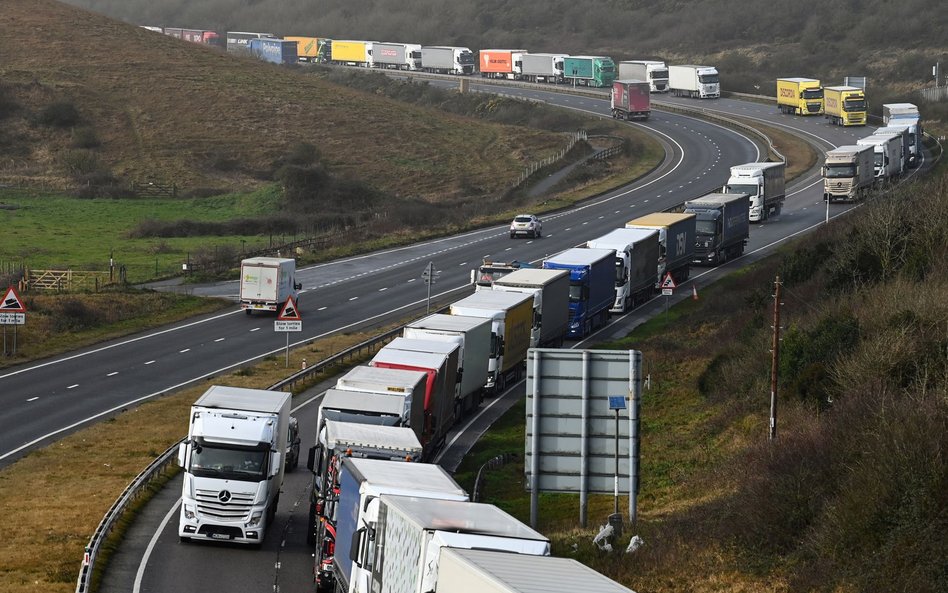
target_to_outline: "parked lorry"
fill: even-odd
[[[894,103],[892,104],[883,104],[883,121],[886,126],[901,125],[908,126],[909,142],[909,166],[916,167],[921,163],[923,132],[919,110],[916,105],[909,103]]]
[[[684,96],[694,98],[718,98],[720,94],[720,85],[719,74],[715,67],[695,65],[671,65],[669,69],[669,88],[671,93],[676,96]]]
[[[834,148],[826,153],[822,173],[824,180],[824,200],[831,202],[835,200],[843,200],[850,201],[860,199],[871,189],[874,178],[874,149],[870,146],[847,145]]]
[[[481,266],[476,270],[472,271],[472,281],[476,286],[476,290],[483,288],[488,288],[497,280],[513,272],[522,268],[529,268],[534,267],[529,263],[515,260],[510,262],[494,262],[485,258]]]
[[[569,292],[570,288],[569,273],[563,270],[523,269],[514,272],[494,282],[491,290],[533,295],[533,325],[531,331],[530,347],[561,347],[568,330],[569,314]]]
[[[241,263],[239,298],[241,308],[249,315],[254,311],[266,311],[279,312],[290,296],[297,302],[302,285],[295,280],[295,260],[287,258],[261,257],[244,259]]]
[[[607,323],[609,315],[609,309],[614,302],[615,252],[610,249],[571,248],[543,261],[542,268],[566,270],[570,272],[570,296],[568,337],[575,339],[580,339]]]
[[[901,163],[900,170],[903,173],[909,169],[911,160],[911,155],[910,134],[909,132],[910,126],[894,123],[887,126],[876,129],[873,135],[878,136],[889,136],[896,137],[900,146]]]
[[[354,561],[349,592],[427,593],[438,589],[441,554],[447,549],[456,548],[500,551],[516,555],[549,556],[550,544],[547,538],[493,505],[477,503],[382,494],[376,520],[359,523],[353,549],[358,544],[358,554]]]
[[[655,287],[655,271],[658,265],[659,253],[659,231],[648,229],[618,228],[605,235],[587,242],[587,247],[595,249],[614,250],[615,254],[614,267],[614,301],[609,311],[622,314],[641,303],[647,302],[653,294]]]
[[[564,70],[564,80],[575,85],[603,88],[611,87],[616,77],[616,68],[612,59],[605,56],[570,56],[565,58],[563,62]]]
[[[298,61],[297,46],[297,41],[292,41],[280,39],[261,38],[261,39],[251,39],[249,45],[251,55],[268,62],[278,64],[296,64]]]
[[[696,237],[696,215],[692,213],[670,213],[660,212],[646,215],[635,219],[626,223],[625,228],[656,230],[659,234],[659,255],[655,285],[658,289],[667,272],[671,274],[675,282],[679,284],[687,280],[690,274],[690,267],[694,253]]]
[[[407,427],[409,423],[405,419],[405,399],[403,395],[397,394],[384,394],[360,391],[348,391],[331,388],[325,391],[317,413],[317,433],[326,421],[357,423],[394,427]]]
[[[319,61],[319,52],[321,45],[321,39],[316,37],[300,36],[285,36],[284,39],[288,41],[295,41],[297,44],[297,54],[299,62],[315,63]]]
[[[654,93],[660,93],[668,92],[669,73],[667,65],[663,61],[645,60],[631,60],[618,62],[618,78],[622,80],[632,79],[648,81],[650,87],[650,91]]]
[[[809,115],[818,115],[823,113],[823,90],[818,79],[795,77],[797,78],[777,78],[777,101],[778,109],[784,114]]]
[[[386,346],[377,353],[369,363],[370,366],[402,370],[421,371],[427,374],[422,420],[420,431],[413,418],[412,426],[424,448],[424,459],[428,460],[443,444],[448,431],[454,423],[454,404],[456,396],[457,370],[458,366],[457,355],[400,350]]]
[[[213,46],[223,49],[225,44],[225,39],[220,36],[216,31],[210,30],[188,29],[183,28],[167,27],[162,30],[161,28],[147,27],[151,30],[157,30],[157,32],[162,32],[166,35],[194,43],[198,43]]]
[[[422,46],[422,70],[426,72],[446,74],[469,75],[474,73],[476,64],[474,55],[468,47],[439,46]]]
[[[403,401],[402,421],[400,425],[411,427],[421,441],[423,435],[426,393],[428,389],[428,376],[425,372],[368,366],[357,366],[338,379],[334,388],[341,391],[365,392],[400,397]]]
[[[894,136],[882,136],[873,135],[857,140],[856,146],[873,146],[873,171],[877,182],[885,182],[901,173],[901,138]]]
[[[367,41],[339,40],[333,40],[330,51],[331,58],[331,62],[338,65],[373,67],[373,42]]]
[[[257,39],[268,38],[272,39],[277,38],[272,33],[252,32],[228,31],[225,36],[226,42],[226,51],[233,53],[242,53],[246,54],[250,52],[250,40]]]
[[[866,97],[863,89],[850,86],[833,86],[824,88],[824,112],[825,118],[835,125],[848,126],[866,125],[868,112]]]
[[[685,212],[696,213],[696,241],[695,252],[692,263],[707,265],[719,265],[742,254],[749,237],[749,214],[750,200],[748,194],[734,194],[713,193],[685,203]]]
[[[569,56],[565,54],[535,53],[525,53],[522,57],[522,70],[521,75],[522,79],[531,82],[561,83],[565,80],[564,69],[564,59]]]
[[[462,399],[479,397],[479,392],[462,393],[463,356],[462,341],[458,338],[451,340],[436,340],[400,337],[396,337],[384,347],[388,349],[447,356],[449,366],[453,368],[454,381],[451,385],[451,404],[453,408],[451,412],[449,421],[452,425],[459,416],[460,403]]]
[[[421,59],[421,44],[389,43],[381,43],[375,42],[373,46],[372,54],[374,66],[387,69],[392,69],[412,71],[416,71],[420,70],[422,66]]]
[[[179,445],[178,462],[184,471],[178,533],[182,541],[192,539],[215,540],[261,545],[267,528],[274,518],[278,505],[285,469],[284,456],[288,439],[291,393],[214,385],[198,398],[191,407],[187,439]]]
[[[458,372],[460,383],[460,394],[456,402],[455,417],[460,417],[475,409],[482,402],[484,388],[487,382],[488,364],[491,348],[491,321],[485,318],[438,314],[434,314],[408,324],[403,330],[403,336],[410,339],[442,341],[452,344],[457,344],[460,350],[460,362]]]
[[[611,97],[611,107],[613,118],[631,120],[636,119],[647,120],[650,114],[650,96],[649,83],[642,80],[618,80],[613,82]]]
[[[755,162],[731,167],[729,179],[723,189],[724,194],[747,193],[750,197],[749,221],[756,222],[766,220],[771,214],[780,215],[786,197],[785,184],[785,174],[786,166],[784,162]]]
[[[479,291],[450,305],[450,315],[486,318],[491,320],[492,339],[485,390],[486,394],[502,393],[507,387],[508,383],[519,381],[530,342],[533,314],[533,295],[490,291]]]
[[[555,592],[635,593],[633,591],[574,559],[561,557],[514,554],[489,550],[456,548],[442,548],[439,560],[437,583],[433,593],[516,593]]]
[[[332,575],[328,590],[347,592],[366,589],[356,589],[353,577],[353,558],[362,559],[363,549],[360,545],[364,527],[378,524],[380,502],[379,497],[386,494],[416,497],[430,501],[439,499],[458,501],[468,501],[467,493],[439,465],[422,463],[395,463],[383,460],[344,458],[340,466],[338,502],[336,506],[335,545],[332,563]]]
[[[512,80],[520,78],[522,73],[522,57],[526,50],[520,49],[484,49],[479,52],[480,63],[479,68],[482,77],[493,78],[508,79]]]

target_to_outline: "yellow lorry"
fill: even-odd
[[[866,126],[868,107],[864,90],[856,87],[848,86],[824,87],[824,115],[832,124],[844,126]]]
[[[372,67],[372,42],[361,41],[333,40],[331,47],[331,61],[336,64]]]
[[[297,53],[299,61],[304,62],[318,62],[321,43],[319,38],[302,36],[285,36],[285,40],[297,42]]]
[[[777,82],[777,104],[780,111],[785,114],[808,115],[818,115],[824,112],[824,93],[819,80],[808,78],[779,78]]]

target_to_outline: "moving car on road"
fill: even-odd
[[[515,238],[520,235],[527,235],[533,238],[540,238],[542,235],[542,222],[537,216],[530,214],[522,214],[516,216],[513,220],[510,227],[510,237]]]

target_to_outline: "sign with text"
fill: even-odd
[[[25,313],[14,313],[0,312],[0,325],[24,325],[26,317]]]
[[[274,320],[274,332],[297,332],[302,331],[302,321]]]

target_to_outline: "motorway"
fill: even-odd
[[[571,209],[544,216],[544,239],[510,241],[503,225],[405,247],[304,268],[298,276],[306,289],[300,303],[305,332],[294,339],[298,343],[329,333],[367,327],[383,319],[423,310],[427,290],[419,275],[429,260],[442,272],[435,292],[439,298],[458,296],[468,289],[469,273],[485,256],[497,260],[536,260],[606,232],[639,215],[668,208],[722,186],[731,165],[760,159],[760,150],[744,135],[700,120],[657,111],[643,127],[656,134],[667,150],[665,163],[642,180]],[[0,402],[6,411],[0,422],[0,464],[8,464],[23,454],[89,422],[97,421],[135,403],[282,350],[285,337],[272,332],[272,317],[246,317],[235,309],[108,343],[43,362],[6,370],[0,376]],[[276,522],[260,551],[225,545],[179,544],[176,538],[178,483],[169,484],[149,506],[126,540],[130,554],[118,554],[103,585],[103,591],[275,590],[307,591],[311,583],[311,554],[304,542],[309,473],[303,470],[288,474]],[[791,183],[782,216],[753,226],[748,251],[758,257],[783,239],[812,229],[822,223],[825,213],[820,177],[811,172]],[[793,128],[822,147],[848,144],[870,131],[841,129],[813,119],[784,116],[768,105],[723,99],[700,107]],[[542,90],[504,89],[550,103],[601,114],[607,114],[609,101]],[[296,402],[304,443],[314,441],[315,401],[309,395]],[[224,283],[203,289],[207,293],[234,297],[235,283]],[[830,211],[833,217],[853,206],[833,204]],[[696,101],[662,97],[664,101],[696,106]],[[516,399],[516,391],[503,397]]]

